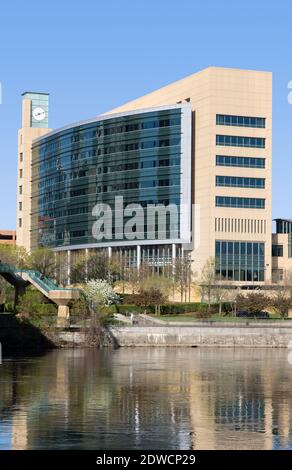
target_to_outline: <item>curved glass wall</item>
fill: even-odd
[[[181,107],[176,106],[165,109],[106,117],[65,128],[38,139],[33,145],[32,182],[33,186],[32,203],[32,246],[62,247],[77,245],[96,244],[97,240],[92,236],[92,227],[97,218],[92,215],[92,208],[99,203],[108,204],[112,211],[112,224],[113,242],[117,230],[115,214],[115,196],[123,196],[124,207],[132,203],[139,204],[143,207],[149,204],[175,204],[180,212],[181,194],[182,119],[183,112]],[[170,221],[166,226],[166,239],[170,237]],[[159,239],[158,226],[155,227],[153,239]],[[178,238],[180,231],[180,224],[178,219]],[[123,224],[128,220],[125,216]]]

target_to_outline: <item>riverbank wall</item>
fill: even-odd
[[[244,325],[196,326],[120,326],[108,327],[104,333],[106,340],[105,346],[112,345],[119,347],[151,347],[155,346],[170,347],[252,347],[285,348],[292,347],[292,326],[285,326],[280,323],[280,325],[261,325],[259,324],[251,326]],[[74,345],[77,347],[83,346],[85,342],[84,333],[76,330],[72,331],[68,330],[59,332],[59,337],[63,345],[68,344]]]
[[[198,322],[194,324],[176,324],[134,325],[108,326],[103,328],[97,341],[91,341],[87,332],[82,328],[76,327],[58,328],[48,334],[28,325],[20,323],[13,317],[7,317],[0,322],[0,341],[4,355],[39,353],[52,348],[64,348],[106,347],[195,347],[236,347],[292,348],[292,321],[283,321],[268,323],[260,322],[235,324],[230,322],[225,324],[219,323]]]

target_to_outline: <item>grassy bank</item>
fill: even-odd
[[[282,317],[276,316],[271,315],[269,319],[265,319],[241,318],[229,316],[212,315],[212,316],[205,318],[200,318],[192,314],[187,314],[185,315],[161,315],[159,316],[155,315],[151,315],[151,317],[168,322],[203,322],[201,321],[208,322],[218,322],[227,323],[258,322],[269,323],[275,321],[288,321],[292,320],[287,318],[283,319]]]

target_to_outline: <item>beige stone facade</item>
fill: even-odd
[[[285,233],[286,234],[278,233],[274,233],[272,236],[272,243],[276,255],[277,247],[279,251],[277,256],[272,256],[272,277],[273,283],[278,283],[284,282],[291,285],[292,283],[292,268],[291,245],[291,234]]]
[[[112,110],[108,113],[121,112],[188,101],[192,104],[193,116],[193,142],[192,159],[193,203],[200,206],[200,225],[199,229],[200,239],[197,247],[192,253],[194,273],[198,278],[207,258],[215,256],[215,240],[250,241],[265,242],[265,279],[268,283],[271,278],[271,245],[272,215],[271,211],[272,119],[272,74],[268,72],[214,67],[210,67]],[[216,175],[251,177],[265,178],[265,189],[225,187],[216,187],[215,182]],[[265,199],[265,209],[224,208],[215,206],[215,196],[249,197]],[[217,166],[215,162],[216,154],[224,155],[265,158],[265,168],[261,169]],[[216,146],[216,134],[235,136],[261,137],[266,139],[265,148],[223,147]],[[265,128],[258,128],[216,125],[216,114],[265,117]]]
[[[250,242],[264,243],[265,260],[263,268],[266,282],[270,283],[272,269],[271,248],[272,216],[271,212],[272,116],[272,74],[267,72],[216,67],[210,67],[109,111],[106,115],[189,102],[192,109],[192,168],[191,172],[192,202],[196,207],[197,215],[193,220],[192,235],[192,244],[184,250],[191,250],[193,276],[198,282],[203,267],[207,259],[215,256],[215,241]],[[17,223],[17,243],[31,250],[31,196],[32,192],[31,175],[31,148],[32,140],[46,134],[50,131],[47,127],[32,127],[31,122],[31,99],[24,99],[22,127],[19,132]],[[266,160],[264,167],[216,166],[216,155],[259,158]],[[219,196],[224,197],[260,199],[264,201],[264,208],[219,207],[215,200]],[[265,144],[262,148],[249,146],[219,146],[216,142],[216,135],[265,139]],[[265,126],[217,125],[216,114],[228,116],[256,117],[265,119]],[[264,182],[264,187],[216,186],[216,177],[260,178]],[[247,279],[239,284],[250,283],[251,279]],[[256,284],[262,284],[263,280],[255,279]],[[70,250],[67,255],[70,260]]]
[[[31,204],[32,186],[31,182],[32,144],[33,139],[44,135],[51,130],[46,127],[33,127],[32,120],[32,100],[26,97],[25,93],[22,103],[22,126],[18,133],[18,166],[17,183],[17,216],[16,225],[17,245],[25,247],[29,252],[31,249],[31,239],[30,235],[31,227]]]

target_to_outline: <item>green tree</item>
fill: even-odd
[[[14,288],[3,278],[0,275],[0,305],[1,303],[4,307],[5,312],[6,311],[14,309],[13,308],[13,307],[15,296]]]
[[[40,272],[44,276],[55,278],[55,256],[53,251],[49,249],[44,247],[40,247],[33,251],[30,257],[30,262],[32,269]]]
[[[87,260],[85,256],[73,265],[71,272],[71,281],[73,284],[91,280],[103,279],[106,280],[112,284],[118,276],[119,272],[119,263],[117,257],[110,258],[106,252],[100,251],[101,252],[96,252],[90,255]]]
[[[28,268],[29,266],[29,256],[25,248],[13,245],[8,245],[2,244],[4,245],[0,245],[0,262],[4,264],[8,264],[16,267],[21,269],[24,268]]]
[[[39,305],[45,303],[45,299],[43,295],[38,291],[32,288],[28,288],[25,293],[21,298],[17,307],[17,312],[22,315],[26,315],[28,316],[31,314],[36,313],[37,309]]]
[[[143,307],[146,314],[149,307],[154,305],[155,309],[155,314],[160,314],[160,306],[166,302],[167,298],[160,290],[152,287],[148,289],[140,289],[138,294],[134,294],[129,297],[129,302],[134,304]]]

